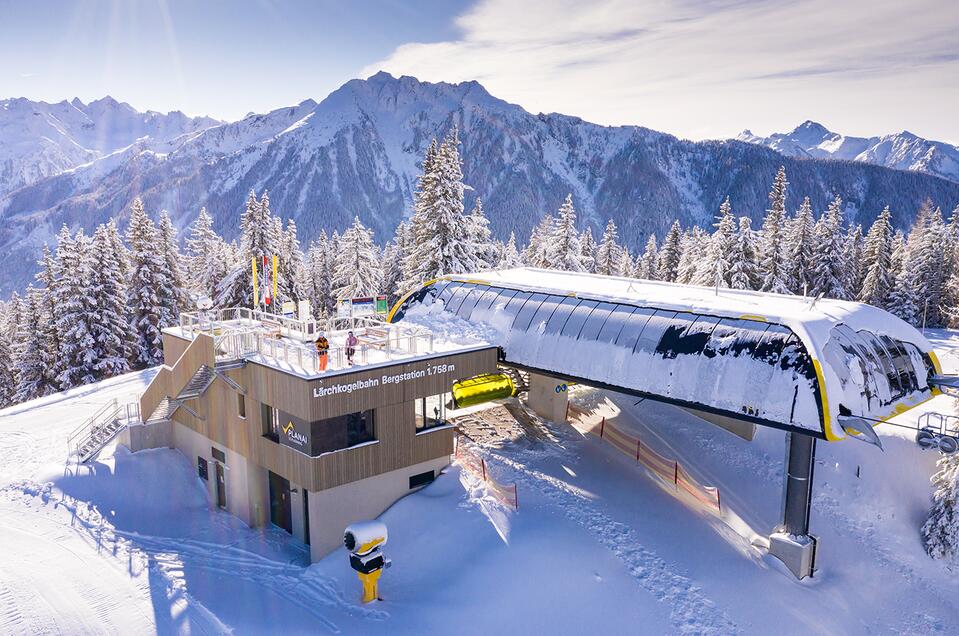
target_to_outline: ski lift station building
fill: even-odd
[[[858,303],[644,281],[524,268],[436,279],[408,294],[393,308],[386,322],[369,318],[332,320],[330,357],[324,368],[311,344],[318,332],[317,322],[293,320],[242,308],[182,315],[180,326],[163,331],[165,363],[140,400],[140,411],[150,426],[129,426],[123,433],[131,450],[172,445],[192,459],[212,501],[254,526],[273,522],[310,544],[314,560],[340,545],[343,528],[357,520],[375,517],[401,496],[430,481],[450,461],[454,433],[443,414],[455,384],[508,366],[529,372],[528,404],[544,417],[564,420],[567,396],[556,385],[571,380],[676,405],[749,440],[759,425],[787,431],[782,524],[770,536],[770,551],[801,578],[814,572],[815,538],[808,532],[816,440],[835,442],[850,436],[880,444],[871,425],[931,398],[944,378],[931,346],[918,331],[884,311]],[[348,363],[342,337],[348,327],[361,336],[353,364]],[[457,324],[474,340],[455,337]]]

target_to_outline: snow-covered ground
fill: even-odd
[[[361,633],[666,633],[721,634],[955,633],[959,596],[954,574],[924,554],[917,533],[929,505],[929,480],[938,454],[920,451],[905,430],[881,426],[886,452],[853,440],[818,446],[812,529],[821,539],[818,576],[799,583],[746,538],[710,516],[695,512],[647,477],[636,463],[598,439],[583,436],[567,426],[552,426],[557,441],[524,441],[482,450],[496,479],[518,483],[520,510],[507,510],[485,494],[483,486],[455,467],[427,488],[398,502],[382,517],[391,530],[386,553],[395,563],[381,579],[382,603],[360,606],[359,585],[341,550],[310,567],[305,549],[280,529],[249,529],[235,518],[208,505],[189,461],[173,449],[130,454],[120,447],[88,466],[65,465],[66,434],[105,400],[140,393],[151,375],[147,371],[0,411],[0,633],[236,633],[240,634]],[[766,535],[779,518],[783,433],[761,429],[751,444],[671,407],[579,387],[573,399],[617,413],[617,424],[639,435],[665,455],[678,458],[700,482],[721,487],[723,500],[758,535]],[[959,368],[959,335],[939,331],[931,335],[947,368]],[[951,398],[940,397],[919,408],[944,411],[955,408]],[[906,423],[918,417],[918,408],[897,419]]]

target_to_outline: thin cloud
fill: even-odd
[[[462,36],[447,42],[403,44],[386,58],[363,69],[366,75],[381,69],[433,81],[462,81],[481,78],[492,93],[520,104],[530,110],[568,112],[603,124],[640,124],[694,138],[732,136],[743,128],[770,131],[790,127],[808,118],[824,118],[851,134],[875,134],[909,127],[923,129],[928,136],[959,137],[949,104],[959,102],[959,84],[953,80],[959,70],[959,12],[946,0],[919,0],[909,3],[877,3],[871,0],[797,0],[787,3],[764,0],[666,0],[656,3],[615,0],[599,0],[595,2],[483,0],[455,21]],[[923,96],[922,100],[904,98],[904,92]]]

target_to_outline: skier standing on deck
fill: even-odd
[[[315,345],[319,360],[319,370],[324,371],[326,370],[328,362],[329,343],[323,332],[321,332],[315,341]]]
[[[346,356],[349,364],[353,366],[353,357],[355,353],[355,348],[358,343],[358,340],[354,334],[353,331],[349,331],[346,340]]]

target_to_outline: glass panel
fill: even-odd
[[[415,426],[417,431],[423,430],[437,426],[443,425],[445,421],[445,403],[448,395],[444,393],[415,400]]]
[[[543,329],[556,309],[564,297],[549,295],[542,303],[534,315],[527,330],[531,333],[536,333]]]
[[[892,362],[898,373],[900,384],[904,392],[909,393],[918,390],[918,382],[915,370],[909,355],[900,342],[884,335],[880,337],[888,350],[892,355]]]
[[[507,303],[503,310],[504,318],[504,324],[512,325],[515,321],[516,316],[525,303],[531,296],[533,294],[526,292],[517,292]]]
[[[597,341],[612,343],[616,341],[627,321],[628,317],[637,309],[634,307],[622,305],[616,305],[616,307],[607,319],[600,331]]]
[[[586,300],[582,300],[581,302],[572,313],[563,328],[561,332],[563,336],[575,339],[578,338],[580,332],[588,317],[594,308],[598,305],[598,301]]]
[[[486,291],[476,304],[474,311],[480,311],[488,309],[492,303],[498,296],[501,290],[497,288],[491,288],[486,290]]]
[[[474,291],[474,287],[471,285],[463,285],[455,291],[446,304],[446,310],[452,313],[456,313],[462,304]]]
[[[447,286],[442,289],[436,299],[443,302],[447,305],[451,297],[456,290],[462,288],[463,284],[459,282],[448,282]]]
[[[457,315],[464,319],[468,319],[474,308],[484,294],[488,290],[483,287],[475,287],[470,290],[460,306],[456,310]]]
[[[589,341],[596,340],[598,335],[612,312],[617,306],[611,303],[599,302],[587,319],[579,335],[579,339],[583,341]]]
[[[714,329],[706,346],[703,351],[703,355],[710,358],[719,355],[737,356],[748,350],[748,355],[752,354],[769,325],[762,323],[738,319],[722,318]]]
[[[533,293],[517,314],[516,318],[513,323],[512,328],[515,331],[527,331],[534,315],[542,303],[547,298],[547,294],[537,293]]]
[[[671,311],[656,310],[649,319],[632,349],[637,352],[644,351],[651,354],[656,351],[660,341],[665,333],[674,323],[673,319],[677,314]]]
[[[770,324],[759,343],[752,352],[752,357],[763,361],[771,365],[775,365],[780,359],[787,340],[793,335],[790,330],[780,325]]]
[[[711,334],[719,320],[718,318],[685,313],[680,313],[673,319],[674,323],[666,330],[655,350],[667,359],[674,358],[682,354],[701,354],[705,348]]]
[[[634,346],[637,340],[644,329],[648,321],[654,314],[655,310],[643,308],[637,308],[634,312],[627,317],[625,323],[616,340],[616,346],[624,349],[630,352],[634,351]]]
[[[545,328],[545,333],[550,334],[556,334],[560,333],[570,315],[576,307],[580,303],[579,299],[571,297],[567,297],[562,300],[559,306],[552,315]]]
[[[883,343],[875,334],[867,332],[863,332],[863,336],[868,345],[872,348],[886,376],[891,392],[891,401],[902,397],[905,393],[900,382],[898,372],[893,364],[893,354],[889,352]]]
[[[436,300],[449,285],[450,281],[438,281],[428,287],[422,301],[425,304],[430,304]]]
[[[345,416],[347,431],[347,446],[352,446],[373,440],[374,436],[373,413],[372,409],[367,411],[352,413]]]

